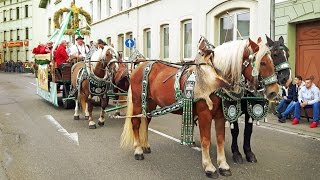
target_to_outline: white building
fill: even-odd
[[[93,15],[92,33],[92,37],[97,38],[105,39],[108,44],[114,44],[119,51],[124,51],[124,57],[128,57],[130,50],[124,47],[124,40],[130,38],[136,38],[136,48],[147,57],[153,59],[161,58],[172,62],[176,62],[182,60],[189,60],[195,57],[197,43],[201,35],[207,37],[214,45],[218,45],[226,41],[240,39],[236,29],[238,29],[244,39],[250,36],[254,41],[260,36],[270,35],[270,10],[271,4],[270,0],[238,0],[234,1],[226,0],[202,0],[198,1],[192,0],[91,0],[91,11]]]
[[[42,31],[40,36],[39,34],[40,41],[43,42],[47,42],[48,38],[53,34],[55,30],[54,23],[54,13],[60,9],[63,8],[71,8],[71,2],[75,2],[76,6],[80,8],[81,7],[90,14],[91,13],[89,0],[38,0],[37,9],[43,11],[42,15],[36,20],[42,28]],[[82,16],[79,16],[80,20],[83,20],[80,24],[80,28],[86,26],[84,19],[86,19]],[[62,38],[70,42],[72,41],[71,36],[66,35]],[[85,36],[85,42],[89,42],[90,37],[89,36]],[[61,24],[61,22],[63,18],[62,16],[59,20]],[[65,17],[67,13],[64,13],[63,16]]]
[[[31,55],[30,51],[33,43],[32,43],[34,31],[32,24],[32,18],[33,14],[32,10],[33,4],[32,0],[2,0],[0,3],[0,44],[1,42],[0,51],[0,64],[5,60],[12,60],[16,61],[18,60],[25,61],[31,59]]]

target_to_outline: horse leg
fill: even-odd
[[[105,111],[104,111],[108,104],[108,97],[104,97],[102,96],[100,97],[101,103],[101,111],[100,116],[98,121],[98,125],[100,126],[104,126],[105,118]]]
[[[92,100],[93,99],[89,98],[88,97],[87,102],[86,104],[89,116],[88,115],[89,119],[88,117],[89,125],[89,129],[96,129],[96,124],[93,120],[92,116],[93,106]]]
[[[143,160],[144,158],[142,144],[140,140],[140,136],[141,130],[140,132],[140,127],[142,124],[142,122],[145,121],[140,118],[136,118],[136,117],[131,119],[133,128],[134,138],[134,150],[135,148],[134,155],[136,160]],[[142,131],[142,128],[141,129]]]
[[[87,99],[86,101],[85,114],[85,120],[89,120],[90,118],[89,107],[89,103],[87,102],[91,101],[91,98],[89,98],[90,94]],[[91,102],[90,103],[91,105]]]
[[[244,142],[243,149],[246,156],[247,161],[249,162],[256,163],[257,161],[257,160],[254,153],[251,150],[251,137],[253,125],[253,123],[249,123],[249,118],[250,118],[249,114],[246,113],[245,117],[245,121],[244,138]]]
[[[239,151],[237,139],[238,139],[239,131],[239,127],[238,122],[235,122],[233,123],[234,127],[235,128],[231,129],[232,139],[232,143],[231,148],[233,155],[233,159],[234,163],[241,164],[243,163],[243,161],[241,153]]]
[[[227,162],[226,161],[224,146],[225,138],[225,119],[223,118],[219,118],[221,119],[215,119],[216,140],[217,150],[217,163],[219,167],[219,173],[223,176],[231,176],[232,174],[230,170],[230,168]]]
[[[147,154],[151,153],[151,150],[150,145],[148,141],[148,128],[151,121],[151,118],[146,118],[146,124],[145,139],[146,141],[143,147],[143,152]],[[157,106],[158,105],[151,101],[148,102],[148,107],[147,111],[150,112],[156,109]]]
[[[200,114],[198,112],[199,120],[198,118],[200,135],[200,140],[202,152],[202,165],[205,171],[206,175],[207,176],[215,179],[219,176],[216,169],[213,165],[210,157],[209,150],[211,142],[211,129],[212,117],[210,113],[206,113]]]
[[[75,107],[74,120],[79,120],[80,119],[79,114],[79,101],[80,97],[79,99],[78,94],[77,92],[75,95]]]

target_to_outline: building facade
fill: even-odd
[[[223,0],[201,0],[201,1],[187,0],[91,0],[90,5],[93,16],[92,33],[92,38],[98,38],[105,39],[108,44],[113,44],[118,50],[123,52],[124,57],[129,57],[131,49],[125,48],[124,43],[126,39],[132,38],[136,40],[136,48],[147,57],[151,59],[156,59],[160,58],[173,62],[178,62],[182,60],[192,60],[196,54],[197,43],[201,34],[209,39],[215,46],[227,41],[251,37],[254,41],[260,36],[264,37],[264,34],[270,35],[271,31],[271,23],[270,19],[271,5],[271,0],[239,0],[235,1]]]
[[[0,64],[5,60],[9,61],[10,60],[18,61],[17,60],[25,61],[31,59],[30,47],[32,44],[33,35],[32,17],[33,13],[32,12],[33,3],[32,0],[4,0],[0,2],[0,41],[1,45],[0,50],[1,58]]]
[[[315,78],[315,82],[319,87],[320,83],[320,70],[319,72],[320,63],[319,59],[320,55],[320,0],[279,0],[276,5],[275,11],[276,21],[275,31],[276,33],[276,38],[282,36],[283,36],[287,45],[290,50],[290,63],[292,68],[295,75],[301,75],[303,78],[310,77],[312,74]]]

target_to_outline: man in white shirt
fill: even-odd
[[[85,46],[84,41],[83,43],[84,38],[80,36],[79,35],[76,39],[76,41],[75,45],[72,45],[70,49],[71,52],[70,55],[71,56],[74,58],[76,58],[77,62],[81,61],[82,59],[83,61],[86,56],[86,55],[89,51],[88,47]]]
[[[292,122],[293,125],[299,124],[300,116],[300,108],[312,108],[313,110],[313,120],[310,124],[310,128],[314,128],[317,127],[319,118],[319,89],[313,82],[314,77],[311,77],[306,79],[305,84],[298,93],[298,103],[295,104],[294,117],[293,121]]]

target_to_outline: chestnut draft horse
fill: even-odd
[[[87,62],[79,62],[73,65],[71,75],[71,84],[73,88],[76,88],[75,97],[75,108],[74,119],[79,121],[79,108],[78,104],[80,100],[82,110],[85,111],[85,118],[89,120],[89,129],[95,129],[96,125],[92,118],[92,112],[93,108],[92,99],[93,96],[99,96],[101,101],[101,111],[98,124],[103,127],[105,119],[105,109],[108,104],[109,99],[106,95],[112,76],[118,69],[118,57],[117,53],[115,49],[109,46],[105,46],[103,49],[99,49],[92,54],[91,61]]]
[[[128,61],[119,60],[119,68],[117,72],[114,75],[113,79],[114,93],[127,93],[130,84],[129,79],[130,81],[130,75],[136,64],[139,63],[138,61],[145,58],[138,50],[134,50],[132,54],[130,56],[128,60]],[[116,99],[118,100],[118,105],[125,105],[126,103],[127,96],[121,95],[117,96],[116,95]],[[125,108],[116,111],[116,114],[119,115],[125,114]]]
[[[271,58],[269,49],[264,45],[260,44],[259,46],[251,40],[240,40],[226,43],[219,46],[214,50],[214,56],[212,50],[205,39],[201,37],[198,47],[201,54],[196,61],[199,65],[193,65],[187,69],[187,73],[195,72],[196,76],[196,82],[194,92],[194,99],[200,99],[193,104],[193,115],[198,116],[200,136],[200,140],[202,149],[202,164],[208,177],[217,178],[218,174],[216,169],[213,165],[210,158],[209,149],[211,141],[211,123],[214,118],[215,124],[217,144],[217,162],[220,174],[224,176],[231,176],[230,168],[226,160],[224,148],[225,134],[225,120],[222,109],[221,99],[213,93],[219,89],[225,87],[236,87],[240,82],[242,74],[253,83],[258,81],[257,78],[252,76],[252,71],[256,70],[260,78],[263,79],[274,76],[274,66]],[[130,87],[128,93],[128,99],[127,116],[121,138],[121,147],[133,146],[135,159],[140,160],[144,159],[143,152],[150,153],[150,146],[148,142],[148,126],[152,117],[146,117],[141,114],[143,110],[142,103],[142,86],[145,68],[149,64],[146,61],[133,71],[130,81]],[[146,109],[147,113],[157,108],[157,106],[164,107],[175,103],[175,93],[174,86],[175,80],[174,75],[179,69],[160,62],[155,62],[149,72],[148,81],[148,89]],[[266,85],[265,95],[269,98],[275,98],[279,89],[276,83]],[[252,64],[252,59],[255,59],[255,69],[249,65],[242,69],[245,62]],[[180,84],[180,88],[184,87],[185,83],[181,77]],[[181,110],[174,113],[182,114]],[[219,76],[216,71],[219,71]]]
[[[284,41],[282,35],[278,41],[273,42],[267,35],[266,37],[267,41],[266,45],[270,48],[271,54],[277,75],[278,83],[283,86],[291,76],[291,72],[290,67],[288,61],[289,53],[289,49],[284,45]],[[241,99],[241,109],[245,116],[245,120],[243,148],[247,162],[257,162],[256,156],[251,149],[251,139],[253,124],[250,120],[251,117],[248,112],[247,101],[249,100]],[[234,124],[234,128],[231,128],[232,140],[231,150],[233,154],[233,161],[238,164],[242,164],[243,162],[242,156],[239,150],[237,141],[239,133],[239,128],[237,120]],[[248,96],[254,97],[253,94],[247,91],[245,94]]]

